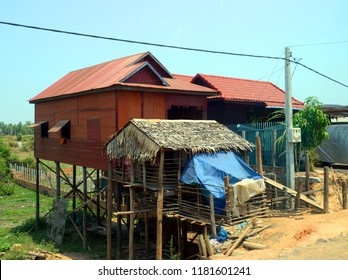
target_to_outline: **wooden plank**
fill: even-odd
[[[294,197],[296,197],[297,193],[297,191],[291,189],[269,178],[265,177],[264,178],[265,182],[282,191],[286,188],[288,194]],[[311,199],[310,199],[302,194],[301,193],[300,198],[301,200],[307,203],[312,206],[321,211],[324,211],[323,207]]]
[[[243,240],[247,234],[249,234],[253,226],[253,224],[251,223],[247,225],[247,226],[242,233],[238,238],[226,251],[225,255],[228,256],[232,255],[233,252],[239,245]]]

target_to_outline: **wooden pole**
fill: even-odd
[[[226,203],[225,208],[227,218],[230,223],[232,222],[232,213],[231,198],[230,192],[231,190],[229,183],[229,176],[225,176],[224,178],[225,196]]]
[[[164,151],[162,148],[160,151],[159,176],[158,179],[158,184],[157,205],[157,225],[156,246],[156,259],[161,261],[162,257],[162,247],[163,223],[163,200],[164,190],[163,183],[164,161]]]
[[[233,252],[239,245],[243,240],[246,235],[250,232],[253,226],[253,224],[251,223],[247,225],[247,226],[242,233],[238,238],[233,244],[226,252],[225,255],[228,256],[232,255]]]
[[[37,231],[39,229],[40,221],[40,175],[39,168],[40,162],[39,158],[36,158],[36,227]]]
[[[263,175],[262,157],[261,146],[260,136],[258,134],[256,137],[256,143],[257,159],[257,165],[258,173],[261,175]]]
[[[117,236],[116,255],[117,259],[120,259],[121,258],[122,244],[122,217],[121,215],[117,215],[117,226],[116,230],[117,232]],[[120,183],[116,183],[116,203],[117,201],[116,208],[117,212],[121,212],[122,208],[121,207],[122,202],[121,185]]]
[[[297,191],[295,203],[295,211],[298,210],[298,209],[300,205],[300,200],[302,189],[302,185],[303,183],[300,179],[299,181],[299,185]]]
[[[61,193],[60,175],[60,164],[59,162],[55,162],[56,166],[56,188],[57,186],[56,196],[57,200],[60,199]]]
[[[83,245],[84,249],[87,249],[87,208],[88,210],[87,201],[87,168],[85,167],[83,167],[83,204],[84,202],[83,211],[83,240],[84,238]]]
[[[134,215],[133,213],[129,215],[130,219],[129,238],[129,260],[133,260],[134,258]],[[130,207],[130,211],[134,211],[135,198],[134,189],[132,186],[130,186],[129,191]]]
[[[112,223],[112,165],[110,161],[109,160],[108,169],[108,179],[107,198],[107,217],[106,215],[107,221],[107,259],[110,260],[112,259],[112,233],[112,227],[111,229]]]
[[[273,130],[272,137],[272,173],[276,172],[275,171],[276,161],[276,151],[277,143],[276,145],[277,135],[277,131],[275,130]]]
[[[343,181],[342,184],[342,203],[343,201],[342,205],[344,210],[347,209],[348,209],[347,196],[347,181]]]
[[[75,223],[76,221],[76,211],[75,213],[76,205],[76,199],[77,191],[76,187],[77,189],[76,182],[76,165],[73,165],[73,179],[72,177],[73,190],[72,204],[73,212],[73,216],[72,218]]]
[[[310,167],[309,156],[308,152],[305,152],[305,170],[306,174],[305,185],[305,190],[308,191],[310,190]]]
[[[215,217],[214,202],[214,198],[212,194],[211,193],[209,197],[210,199],[210,216],[211,224],[212,238],[215,239],[216,239],[217,235],[216,228]]]
[[[150,252],[149,231],[149,225],[148,212],[146,212],[144,213],[145,233],[145,249],[146,257],[148,260]],[[142,166],[143,176],[143,187],[144,189],[145,203],[147,199],[147,178],[146,180],[147,173],[146,166],[146,162],[143,162]],[[147,207],[147,205],[144,206]]]
[[[329,213],[329,167],[325,166],[324,169],[324,199],[323,203],[324,213]]]
[[[96,189],[98,194],[96,200],[97,198],[97,207],[96,211],[97,219],[97,224],[101,225],[101,221],[100,204],[100,193],[99,195],[100,189],[100,172],[97,168],[96,173]]]

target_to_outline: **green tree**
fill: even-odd
[[[293,126],[301,128],[301,140],[300,149],[309,155],[310,165],[312,172],[314,168],[314,161],[316,156],[315,149],[321,144],[324,139],[329,139],[329,135],[326,130],[326,126],[330,125],[330,120],[328,116],[322,111],[322,104],[317,97],[312,96],[307,98],[304,102],[306,107],[297,113],[293,117]]]
[[[304,102],[306,107],[294,115],[293,120],[293,126],[301,128],[301,149],[305,151],[310,152],[321,144],[324,139],[328,139],[329,135],[326,130],[326,126],[330,125],[330,121],[328,116],[322,111],[322,104],[317,98],[312,96],[307,98]]]

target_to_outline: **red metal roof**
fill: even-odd
[[[219,91],[220,95],[218,96],[208,97],[214,99],[219,98],[227,101],[244,102],[259,102],[264,104],[269,107],[284,108],[285,106],[285,92],[281,89],[270,82],[252,80],[227,77],[203,74],[197,74],[192,80],[193,83],[198,83]],[[305,108],[304,104],[300,101],[292,98],[293,108],[296,109]]]
[[[205,87],[189,83],[189,82],[173,77],[151,53],[147,52],[125,57],[77,70],[69,73],[43,91],[39,94],[29,100],[29,102],[33,103],[52,98],[62,97],[73,94],[80,93],[109,88],[114,86],[142,88],[145,90],[153,89],[167,91],[178,92],[189,94],[201,94],[212,95],[217,94],[215,90]],[[155,85],[143,83],[132,83],[122,82],[141,69],[145,66],[151,66],[149,71],[153,71],[163,82],[163,85]],[[160,70],[161,76],[156,69]]]

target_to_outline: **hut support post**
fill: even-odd
[[[347,200],[347,181],[343,181],[342,184],[342,203],[343,201],[342,205],[344,210],[347,209],[348,209]]]
[[[306,176],[305,181],[305,190],[308,191],[310,190],[310,179],[309,181],[310,173],[310,167],[309,156],[308,152],[305,152],[305,172]]]
[[[129,211],[133,214],[129,214],[129,240],[128,238],[129,244],[129,260],[133,260],[134,256],[134,219],[135,215],[132,212],[134,211],[135,197],[134,189],[132,185],[133,184],[135,180],[135,175],[134,162],[132,159],[130,167],[131,183],[129,187]]]
[[[148,212],[145,212],[144,215],[144,220],[145,218],[144,224],[145,222],[145,253],[147,258],[149,258],[150,248],[149,237],[149,233],[148,216]],[[144,190],[145,202],[147,199],[147,186],[146,173],[147,175],[146,166],[146,162],[143,162],[142,166],[143,176],[143,186]],[[145,205],[145,208],[147,208],[147,205]]]
[[[84,249],[87,249],[87,208],[88,210],[87,201],[87,168],[85,167],[83,167],[83,204],[84,202],[83,211],[83,245]]]
[[[158,186],[157,207],[157,225],[156,246],[156,259],[161,261],[162,257],[162,247],[163,221],[163,194],[164,190],[163,185],[164,160],[164,151],[162,148],[160,151],[159,178],[158,176]]]
[[[300,200],[302,189],[303,182],[300,179],[299,183],[296,196],[295,205],[295,210],[296,212],[299,208],[300,206]]]
[[[276,151],[277,143],[276,145],[277,136],[277,132],[278,131],[274,130],[272,132],[272,173],[276,172],[275,171],[276,161]]]
[[[210,216],[211,224],[212,238],[215,239],[216,239],[217,234],[216,229],[215,218],[214,201],[213,195],[211,193],[210,195]]]
[[[117,215],[117,242],[116,255],[117,259],[120,259],[121,257],[122,243],[122,217],[121,215]],[[116,185],[116,190],[117,212],[120,212],[122,208],[121,207],[122,202],[121,185],[122,184],[118,183]]]
[[[225,209],[227,218],[230,224],[232,221],[232,212],[231,195],[231,189],[229,185],[229,176],[225,176],[224,179],[225,194],[226,204]]]
[[[36,158],[36,229],[39,229],[40,221],[40,175],[39,168],[40,162],[39,158]]]
[[[134,258],[134,218],[135,214],[130,214],[130,219],[129,238],[129,260],[133,260]],[[134,211],[135,197],[134,188],[131,186],[130,185],[129,191],[130,209],[128,209],[132,212]]]
[[[111,224],[112,220],[112,164],[109,160],[108,169],[108,179],[107,198],[107,216],[106,214],[107,220],[107,259],[110,260],[112,259],[112,248],[111,244],[112,238]]]
[[[329,213],[329,167],[325,166],[324,169],[324,199],[323,203],[324,213]]]

